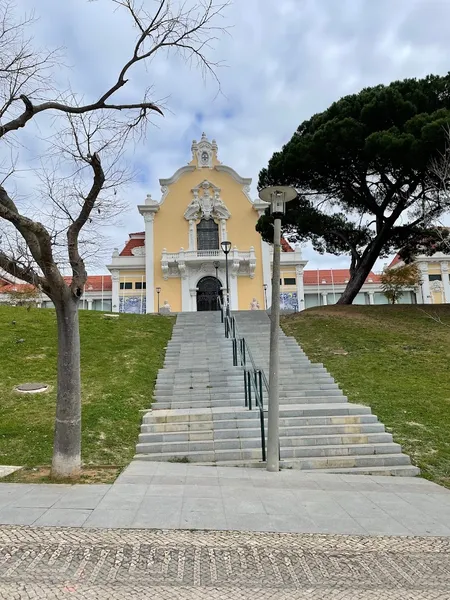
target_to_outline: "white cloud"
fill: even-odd
[[[155,127],[149,130],[147,140],[130,151],[129,158],[137,167],[138,179],[127,192],[131,207],[142,202],[148,192],[158,199],[160,193],[157,179],[168,176],[190,159],[190,142],[204,131],[218,142],[220,159],[254,181],[254,196],[259,171],[290,137],[299,124],[343,95],[357,91],[363,87],[406,77],[446,72],[450,41],[446,26],[450,16],[450,5],[439,0],[251,0],[236,0],[227,12],[223,24],[232,26],[230,34],[220,37],[209,57],[223,61],[228,65],[218,70],[223,94],[217,95],[217,87],[211,78],[204,82],[198,70],[190,68],[174,55],[160,55],[145,69],[136,69],[122,94],[126,99],[137,98],[148,85],[153,85],[156,99],[167,98],[165,118],[155,117]],[[43,46],[66,46],[66,62],[71,69],[62,69],[56,74],[64,88],[69,80],[73,88],[90,100],[112,82],[129,51],[136,33],[124,18],[124,12],[114,11],[111,0],[84,1],[80,0],[21,0],[19,8],[32,9],[41,17],[34,30],[35,39]],[[136,210],[132,210],[123,217],[124,228],[111,231],[119,243],[125,239],[127,231],[137,231],[144,227]],[[348,266],[348,258],[321,257],[306,249],[305,254],[313,266]],[[39,152],[38,144],[29,138],[30,156]],[[42,128],[52,127],[50,122],[42,120]],[[143,0],[151,8],[154,0]]]

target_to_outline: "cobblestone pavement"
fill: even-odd
[[[374,537],[217,531],[117,530],[3,527],[0,531],[0,599],[47,599],[73,598],[125,600],[137,598],[202,600],[254,598],[260,600],[278,599],[387,600],[419,600],[450,599],[450,538]]]

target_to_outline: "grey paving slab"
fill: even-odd
[[[145,496],[168,497],[176,496],[180,496],[180,497],[184,495],[184,490],[189,486],[181,485],[154,485],[150,484],[146,492]]]
[[[386,515],[383,519],[376,517],[355,517],[355,521],[370,535],[409,536],[407,535],[412,535],[412,531],[394,519]]]
[[[131,527],[137,513],[137,508],[135,509],[114,509],[94,510],[83,524],[84,527],[91,528],[100,528],[115,529]]]
[[[183,504],[183,498],[174,496],[145,496],[139,504],[139,510],[149,512],[153,511],[157,511],[164,512],[162,511],[173,512],[179,512]]]
[[[391,482],[391,478],[339,475],[293,471],[270,473],[262,469],[228,468],[166,463],[140,463],[132,462],[115,485],[71,486],[12,484],[0,484],[0,524],[20,524],[49,523],[75,525],[84,518],[83,527],[113,528],[117,527],[168,528],[183,527],[182,514],[199,513],[198,518],[192,516],[190,528],[216,529],[247,527],[251,530],[276,531],[359,534],[369,532],[375,535],[390,534],[395,535],[450,536],[450,493],[425,480]],[[140,483],[127,482],[128,473],[134,473]],[[146,477],[151,478],[151,483],[142,482]]]
[[[321,515],[315,514],[310,516],[315,526],[313,530],[314,531],[322,533],[336,533],[348,535],[363,535],[368,533],[366,529],[356,520],[350,517],[351,516],[337,518],[336,515],[331,514],[327,515]]]
[[[248,498],[236,496],[231,497],[223,497],[223,503],[224,509],[227,515],[256,514],[268,515],[263,502],[258,498]]]
[[[200,510],[196,511],[184,510],[183,508],[179,524],[180,528],[205,530],[209,529],[224,530],[228,530],[228,523],[223,511],[219,512],[204,511]]]
[[[180,529],[181,514],[181,510],[177,511],[154,510],[150,511],[142,510],[138,510],[132,522],[132,527],[137,528],[146,528],[157,529],[161,528],[166,529]]]
[[[205,498],[222,498],[222,488],[218,485],[211,486],[203,485],[189,485],[182,486],[183,496],[186,498],[194,498],[198,497]],[[174,486],[176,490],[180,488]]]
[[[191,512],[196,512],[209,513],[213,516],[216,515],[220,516],[224,516],[224,504],[222,498],[194,497],[184,497],[182,504],[182,513]]]
[[[28,508],[7,506],[0,510],[0,525],[31,525],[41,516],[46,512],[47,508]]]
[[[95,509],[101,501],[107,492],[107,490],[91,490],[88,485],[84,487],[87,489],[80,489],[71,491],[60,498],[53,506],[54,509]]]
[[[61,527],[79,527],[84,524],[91,514],[91,510],[71,508],[70,509],[58,508],[52,508],[43,513],[33,524],[34,526],[39,527],[52,526]]]
[[[25,508],[48,508],[54,505],[55,503],[63,498],[67,490],[59,489],[59,486],[55,485],[53,489],[49,489],[37,490],[33,488],[26,493],[20,496],[19,498],[12,500],[10,504],[13,506]]]

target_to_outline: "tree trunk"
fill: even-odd
[[[55,302],[57,319],[58,339],[57,386],[57,396],[55,426],[52,466],[52,476],[56,478],[73,478],[79,476],[81,465],[81,387],[80,364],[80,344],[78,310],[78,303],[76,299],[67,296]]]
[[[356,297],[373,267],[378,256],[375,252],[369,252],[356,267],[353,273],[351,273],[349,281],[342,295],[336,303],[339,304],[350,305]]]

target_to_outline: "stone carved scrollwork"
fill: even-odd
[[[166,248],[164,248],[162,253],[161,266],[162,271],[164,280],[167,280],[169,276],[169,267]]]
[[[131,251],[132,255],[137,257],[144,256],[145,254],[145,246],[140,246],[133,248]]]
[[[143,216],[145,223],[149,223],[153,222],[155,217],[155,213],[151,212],[147,213],[146,212]]]
[[[255,274],[256,265],[256,261],[255,250],[253,246],[250,247],[249,258],[249,275],[251,279],[253,279]]]
[[[437,280],[433,280],[435,281],[430,282],[430,287],[433,292],[442,292],[443,288],[443,284],[442,281]]]
[[[162,186],[161,187],[161,192],[162,196],[161,199],[161,203],[164,201],[167,196],[169,192],[169,187],[168,185],[164,185]]]
[[[205,179],[201,184],[192,190],[194,198],[189,205],[184,214],[185,219],[189,221],[202,219],[203,218],[208,219],[212,218],[218,220],[229,219],[231,214],[223,202],[220,197],[220,189]]]

